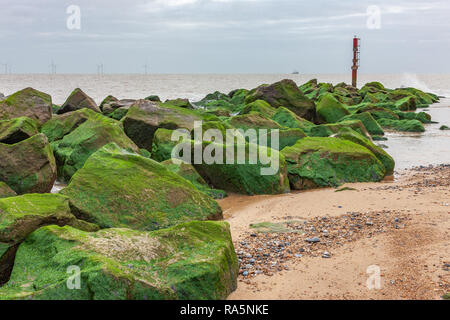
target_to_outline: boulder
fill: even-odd
[[[0,121],[0,143],[7,144],[14,144],[27,139],[39,133],[39,124],[35,121],[27,117],[21,117],[8,120]]]
[[[57,112],[57,114],[62,114],[78,110],[85,108],[90,109],[96,112],[101,113],[100,109],[92,98],[90,97],[79,88],[76,88],[69,96],[65,102]]]
[[[299,116],[310,121],[314,121],[315,117],[315,106],[314,102],[305,96],[298,88],[294,81],[285,79],[279,82],[277,82],[271,85],[263,85],[256,88],[249,92],[245,99],[245,103],[248,104],[257,100],[263,100],[269,103],[272,107],[277,108],[282,106],[290,110]]]
[[[180,98],[176,99],[169,99],[165,101],[165,104],[171,105],[177,107],[189,109],[194,109],[193,105],[192,105],[188,99],[185,99]]]
[[[98,228],[83,221],[77,220],[70,210],[68,198],[55,194],[28,194],[22,196],[0,199],[0,286],[8,281],[14,261],[16,251],[21,242],[31,233],[42,226],[49,225],[58,225],[60,226],[69,225],[89,231],[96,231]]]
[[[395,104],[396,108],[397,108],[401,111],[414,111],[417,109],[416,102],[415,98],[411,96],[408,96],[404,98],[396,101]]]
[[[58,175],[61,180],[69,181],[75,172],[82,167],[90,155],[107,144],[113,142],[119,146],[133,152],[139,152],[139,148],[128,137],[124,132],[121,123],[90,110],[83,109],[75,112],[66,114],[53,120],[45,126],[42,131],[51,137],[53,150],[58,168]]]
[[[40,125],[52,118],[52,100],[50,95],[28,87],[9,96],[0,102],[0,120],[7,120],[19,117],[27,117],[37,121]]]
[[[364,126],[371,135],[384,135],[384,132],[380,125],[377,122],[372,116],[369,112],[361,112],[363,113],[358,113],[352,114],[343,118],[342,117],[342,121],[351,120],[360,120],[363,124]]]
[[[4,198],[16,196],[17,194],[5,183],[1,181],[0,182],[0,198]]]
[[[203,161],[200,163],[194,163],[195,168],[208,184],[222,190],[235,193],[252,195],[263,194],[278,194],[290,191],[287,176],[285,159],[278,151],[268,148],[252,144],[239,142],[234,144],[227,141],[230,160],[227,162],[227,146],[210,142],[203,142],[201,146],[204,153],[206,148],[210,150],[214,149],[222,151],[222,157],[213,163],[207,163]],[[273,158],[273,162],[278,157],[278,162],[272,164],[272,169],[277,172],[269,172],[270,163],[266,164],[262,163],[260,155],[261,153]],[[249,156],[251,152],[255,152],[258,156],[254,163],[249,162]],[[267,173],[264,172],[263,168],[268,169]],[[190,149],[194,150],[194,146]]]
[[[423,123],[428,124],[432,122],[431,120],[431,116],[428,114],[424,112],[419,112],[417,113],[413,112],[409,112],[395,111],[396,114],[400,120],[417,120]]]
[[[337,186],[347,182],[358,182],[381,181],[385,175],[386,170],[383,164],[376,157],[373,153],[366,148],[353,142],[337,138],[331,137],[324,138],[320,137],[308,137],[298,141],[294,146],[285,148],[281,152],[286,159],[289,179],[292,189],[299,190],[321,187]]]
[[[383,118],[378,120],[378,122],[383,128],[392,130],[396,131],[409,132],[423,132],[426,130],[425,129],[423,125],[420,121],[416,120],[397,120],[385,119]]]
[[[8,285],[0,289],[0,299],[69,300],[200,300],[224,299],[237,288],[238,260],[235,254],[228,223],[224,222],[200,222],[196,221],[182,224],[168,229],[150,232],[146,232],[127,229],[108,229],[95,232],[85,232],[69,227],[47,226],[39,229],[29,236],[17,252],[15,265]],[[68,290],[68,284],[74,284],[72,270],[68,266],[80,266],[80,288],[76,290]]]
[[[103,114],[109,116],[115,111],[118,109],[125,109],[127,110],[137,101],[133,99],[123,99],[121,100],[113,101],[109,103],[104,105],[102,110]]]
[[[104,106],[113,102],[115,102],[120,101],[117,98],[111,95],[108,95],[101,103],[99,106],[100,109],[103,113],[103,108]]]
[[[152,152],[152,159],[156,160],[156,161],[160,162],[171,159],[172,149],[179,143],[176,141],[172,141],[172,135],[175,130],[171,130],[160,128],[154,133]]]
[[[240,112],[241,116],[243,114],[247,114],[252,112],[256,112],[262,114],[262,115],[270,118],[270,117],[274,116],[278,109],[273,108],[270,104],[263,100],[257,100],[253,102],[248,104],[244,107],[244,109]]]
[[[205,116],[195,110],[191,110],[172,106],[146,100],[137,100],[135,104],[131,107],[125,117],[121,120],[123,124],[126,134],[140,147],[148,150],[152,149],[153,138],[154,134],[158,128],[173,129],[184,128],[190,131],[194,128],[194,122],[205,120]],[[210,118],[217,118],[214,116],[206,116]]]
[[[338,132],[334,137],[354,142],[366,148],[372,152],[383,164],[386,170],[386,175],[389,176],[393,175],[395,166],[395,162],[393,158],[385,151],[380,147],[376,145],[371,141],[367,138],[355,131],[349,128],[341,128]]]
[[[350,113],[346,107],[336,99],[333,95],[328,93],[324,95],[320,101],[317,104],[316,110],[317,114],[317,118],[319,122],[324,123],[333,123],[337,122],[344,117],[350,115]]]
[[[145,98],[145,100],[147,100],[155,102],[161,102],[161,100],[159,96],[155,95],[151,95]]]
[[[377,120],[381,118],[385,118],[395,120],[399,120],[399,116],[393,111],[389,109],[371,104],[367,104],[357,108],[356,113],[360,113],[369,112],[375,120]]]
[[[112,143],[105,146],[90,156],[82,168],[75,173],[67,187],[61,191],[61,194],[68,196],[72,207],[78,218],[95,223],[104,228],[117,227],[129,227],[139,230],[154,230],[193,220],[214,220],[222,218],[222,212],[218,204],[210,197],[196,189],[190,182],[171,172],[167,168],[155,161],[119,148],[116,144]]]
[[[27,139],[12,145],[0,143],[0,181],[4,182],[18,194],[33,193],[43,193],[50,192],[56,179],[56,167],[55,160],[53,153],[47,138],[44,134],[38,134]]]
[[[312,137],[328,137],[331,135],[336,133],[342,128],[348,127],[356,131],[369,139],[370,136],[362,122],[359,120],[348,120],[335,123],[322,125],[318,125],[313,127],[309,129],[308,135]]]
[[[212,189],[206,182],[198,173],[192,164],[186,163],[185,162],[177,163],[171,160],[167,160],[161,163],[165,166],[171,171],[179,175],[185,179],[189,181],[199,190],[207,194],[214,199],[224,199],[227,195],[225,191],[216,189]]]
[[[300,117],[288,109],[284,108],[285,107],[281,107],[277,109],[275,114],[270,118],[281,126],[291,128],[297,128],[303,130],[307,134],[311,128],[315,126],[313,123]]]

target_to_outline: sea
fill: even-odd
[[[50,94],[54,104],[62,104],[74,88],[80,88],[99,103],[108,95],[112,95],[120,99],[137,99],[146,97],[150,95],[158,95],[161,99],[186,98],[193,102],[200,100],[207,94],[216,91],[227,93],[232,90],[239,88],[251,89],[263,83],[272,83],[284,79],[292,79],[299,85],[315,78],[320,82],[326,82],[336,84],[340,82],[349,83],[351,75],[347,74],[101,74],[9,74],[0,76],[0,93],[8,95],[26,87],[31,87]],[[400,170],[418,166],[424,166],[442,164],[450,164],[450,131],[438,130],[442,124],[450,127],[450,74],[405,74],[360,74],[358,81],[359,87],[370,81],[378,81],[382,83],[388,88],[413,87],[442,96],[440,103],[434,104],[425,110],[432,116],[434,123],[426,125],[426,133],[399,133],[387,132],[386,136],[389,140],[379,142],[396,161],[396,169]]]

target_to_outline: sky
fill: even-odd
[[[289,73],[296,70],[302,73],[347,73],[351,67],[353,35],[361,37],[361,73],[450,73],[449,53],[450,49],[450,1],[446,0],[339,0],[122,0],[0,0],[2,16],[0,20],[0,73],[4,72],[4,65],[14,73],[50,73],[52,60],[58,73],[96,73],[101,63],[105,73],[144,73],[146,65],[148,73]]]

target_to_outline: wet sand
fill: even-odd
[[[325,189],[274,196],[232,196],[220,201],[226,220],[230,223],[235,247],[241,260],[241,267],[237,289],[228,299],[439,299],[450,290],[450,189],[450,165],[401,171],[394,181],[386,181],[379,183],[348,184],[344,186],[355,189],[338,192],[334,189]],[[381,273],[381,289],[368,290],[366,283],[368,277],[367,268],[373,265],[379,266]],[[260,232],[249,225],[264,222],[288,225],[288,231],[266,233]],[[320,237],[320,243],[308,243],[306,239]],[[322,257],[324,252],[329,253],[329,258]]]

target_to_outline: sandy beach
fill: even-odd
[[[439,299],[450,290],[450,219],[450,165],[432,166],[399,171],[393,180],[376,183],[348,184],[337,189],[324,189],[273,196],[232,196],[220,201],[226,219],[230,224],[235,247],[241,262],[238,288],[228,299],[433,299]],[[367,271],[368,266],[379,266],[381,273],[381,288],[369,290],[366,283],[370,275]],[[311,241],[319,237],[320,242]]]

